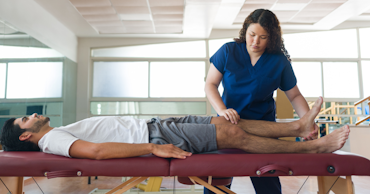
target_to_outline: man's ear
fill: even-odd
[[[24,132],[19,136],[19,140],[21,141],[25,141],[30,140],[28,139],[32,136],[32,132],[26,131]]]

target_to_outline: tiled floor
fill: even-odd
[[[306,177],[280,177],[280,182],[281,180],[283,194],[317,194],[318,189],[317,178],[316,176]],[[235,192],[239,194],[247,194],[254,193],[253,187],[249,177],[239,177],[235,178],[231,189]],[[354,182],[355,192],[357,194],[370,194],[370,177],[356,176],[352,176],[352,181]],[[329,192],[332,193],[334,192]]]
[[[71,178],[66,178],[46,179],[42,177],[39,177],[35,179],[38,183],[45,194],[86,194],[96,188],[103,189],[108,189],[120,184],[121,182],[121,178],[115,177],[99,177],[98,180],[92,180],[92,184],[87,185],[87,177]],[[280,177],[282,185],[283,194],[317,194],[317,177],[311,177],[288,177]],[[238,194],[251,194],[255,193],[249,177],[235,177],[231,189]],[[354,183],[356,194],[370,194],[370,177],[353,176],[352,179]],[[32,179],[25,180],[25,189],[24,187],[25,194],[43,194]],[[174,184],[174,180],[172,177],[168,177],[163,180],[162,187],[172,188]],[[181,188],[188,187],[177,182],[175,182],[175,188]],[[173,194],[177,192],[169,192]]]

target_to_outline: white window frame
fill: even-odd
[[[370,58],[361,58],[361,45],[359,33],[359,28],[354,28],[356,29],[357,41],[357,46],[358,54],[357,58],[304,58],[292,58],[292,62],[320,62],[321,64],[322,87],[322,92],[323,96],[325,96],[324,87],[323,63],[326,62],[356,62],[357,64],[358,72],[358,84],[359,88],[360,98],[324,98],[324,102],[355,102],[361,99],[365,98],[363,90],[362,66],[361,62],[364,60],[370,60]],[[308,97],[309,98],[304,98],[308,101],[316,101],[316,98]],[[365,110],[363,106],[362,109],[362,115],[365,115]],[[357,115],[347,115],[350,116],[359,116]],[[341,115],[337,115],[335,116],[339,116]]]
[[[134,58],[100,57],[92,57],[90,54],[90,61],[89,84],[90,93],[89,104],[89,116],[96,116],[91,114],[91,102],[98,101],[106,102],[125,101],[147,101],[154,102],[158,101],[163,102],[170,102],[179,101],[183,102],[192,101],[199,101],[206,102],[207,106],[206,115],[210,115],[215,116],[215,114],[212,114],[212,107],[210,103],[207,99],[207,97],[203,98],[140,98],[110,98],[106,97],[102,98],[92,97],[93,67],[94,62],[99,61],[108,61],[106,62],[115,61],[119,62],[132,61],[145,61],[149,62],[148,69],[149,67],[149,77],[150,75],[150,62],[160,62],[183,61],[205,61],[205,75],[206,79],[210,65],[209,58],[210,60],[209,51],[209,39],[205,39],[206,45],[206,58]],[[292,62],[320,62],[321,66],[322,86],[322,92],[323,96],[325,95],[324,91],[323,64],[325,62],[356,62],[358,69],[358,82],[359,86],[360,98],[325,98],[324,101],[327,102],[355,102],[359,100],[364,98],[363,88],[362,67],[361,60],[370,60],[370,58],[361,58],[361,47],[360,43],[359,28],[355,28],[357,37],[358,57],[356,58],[296,58],[292,58]],[[305,99],[308,101],[316,101],[317,98],[309,97]],[[362,106],[362,115],[365,115],[365,111]],[[174,116],[172,115],[158,115],[161,116]],[[150,82],[149,84],[148,90],[150,90]],[[347,115],[350,116],[359,116],[357,115]],[[109,48],[107,47],[98,47],[101,48]],[[90,48],[93,49],[99,49],[97,48]],[[137,116],[136,114],[131,116]]]
[[[128,101],[149,102],[206,102],[206,114],[201,116],[211,115],[212,106],[209,102],[206,97],[194,98],[189,97],[167,98],[150,98],[150,68],[151,62],[182,62],[186,61],[191,62],[205,62],[205,73],[204,77],[206,78],[210,64],[209,61],[209,43],[208,39],[205,40],[206,48],[206,58],[140,58],[118,57],[94,57],[90,55],[89,90],[89,117],[98,116],[91,114],[91,102],[124,102]],[[148,62],[148,92],[149,98],[132,98],[118,97],[120,98],[112,97],[93,97],[93,74],[94,76],[93,67],[94,63],[99,61],[110,62],[135,62],[137,61]],[[125,116],[159,116],[164,118],[171,116],[181,116],[183,115],[161,114],[152,115],[140,114],[134,114],[136,115],[129,114],[125,114]],[[98,48],[91,48],[91,52],[93,49],[106,48],[110,47],[100,47]],[[124,115],[122,114],[115,114],[115,116]],[[103,116],[108,116],[107,114]]]
[[[0,103],[38,103],[43,104],[44,107],[43,110],[45,114],[45,105],[48,103],[54,102],[59,103],[63,103],[64,101],[64,95],[63,91],[61,97],[53,98],[34,98],[8,99],[6,98],[7,90],[8,67],[9,62],[10,63],[21,62],[62,62],[64,66],[64,58],[34,58],[30,59],[26,58],[24,59],[18,58],[20,59],[0,59],[0,63],[5,63],[6,65],[6,73],[5,90],[5,94],[4,98],[0,98]],[[28,116],[30,115],[0,115],[0,118],[8,118]],[[44,114],[44,116],[50,117],[54,116],[63,118],[63,113],[59,114],[61,115],[48,115]],[[62,92],[64,87],[63,82],[62,83]]]

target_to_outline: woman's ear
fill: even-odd
[[[23,133],[19,136],[19,140],[21,141],[25,141],[30,140],[28,139],[32,136],[32,132],[27,131]]]

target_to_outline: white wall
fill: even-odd
[[[370,126],[351,126],[350,128],[351,130],[349,139],[350,149],[351,152],[361,155],[369,159],[370,159]]]

